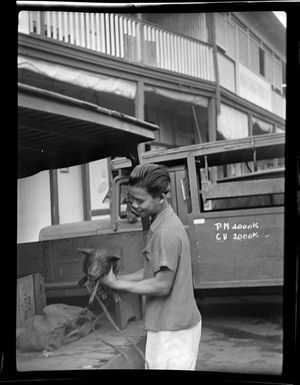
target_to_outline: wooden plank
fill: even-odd
[[[19,327],[30,317],[35,315],[34,289],[33,277],[32,275],[28,275],[17,280],[17,327]]]
[[[221,281],[201,282],[197,284],[197,289],[215,289],[236,288],[249,288],[266,287],[266,286],[270,287],[274,287],[283,286],[284,281],[282,277],[281,279],[248,280],[241,280]]]
[[[47,32],[47,37],[51,37],[51,14],[50,12],[46,12],[46,16]]]
[[[53,29],[53,38],[56,39],[57,39],[57,13],[55,12],[52,13]]]
[[[79,17],[79,13],[77,12],[75,12],[74,29],[75,27],[75,41],[76,45],[80,46],[81,43],[80,38],[80,32]]]
[[[85,13],[85,20],[86,26],[85,24],[86,41],[86,45],[85,47],[89,49],[91,48],[91,42],[90,25],[90,15],[89,13]]]
[[[106,48],[105,31],[105,20],[104,15],[102,12],[100,15],[100,21],[101,29],[100,36],[101,40],[99,41],[101,42],[100,47],[101,47],[100,50],[101,52],[106,53]]]
[[[35,309],[35,314],[41,314],[43,309],[46,305],[46,301],[45,286],[44,278],[41,274],[37,273],[34,273],[33,276],[34,293]]]
[[[46,296],[47,300],[50,299],[57,298],[64,299],[62,298],[79,297],[88,296],[86,289],[74,287],[75,288],[47,288],[47,284],[46,286]]]
[[[105,13],[105,27],[106,43],[106,49],[105,53],[108,54],[112,53],[111,52],[110,47],[110,36],[109,19],[109,14]]]
[[[80,24],[79,22],[80,28],[80,32],[81,40],[80,44],[82,47],[86,47],[86,41],[85,26],[85,22],[84,13],[81,12],[80,15]]]
[[[278,157],[282,157],[284,152],[285,134],[267,134],[265,135],[259,135],[255,137],[250,137],[239,139],[216,141],[218,142],[210,142],[171,149],[167,151],[163,150],[147,152],[143,156],[145,162],[150,162],[152,157],[157,162],[162,162],[181,159],[185,159],[189,156],[202,157],[207,156],[209,166],[214,166],[220,164],[240,162],[248,161],[253,159],[253,146],[257,152],[257,160]]]
[[[69,42],[68,35],[68,14],[67,12],[63,12],[63,17],[64,33],[64,40],[65,42]]]
[[[144,31],[145,27],[143,24],[139,23],[137,25],[137,40],[136,38],[137,44],[137,61],[140,62],[145,62],[144,49],[143,49],[146,43],[144,39],[145,36],[146,38],[146,35]]]
[[[115,56],[116,54],[116,49],[115,34],[114,19],[114,15],[112,14],[110,14],[110,33],[111,51],[111,55]]]
[[[74,44],[75,35],[74,26],[74,14],[75,13],[71,12],[69,14],[69,23],[70,39],[70,43],[73,44]]]
[[[192,212],[195,213],[200,212],[200,208],[199,195],[198,191],[199,187],[197,182],[198,180],[195,163],[195,158],[190,156],[187,158],[188,168],[188,175],[190,183],[190,190],[191,198]]]
[[[119,22],[118,15],[115,15],[114,18],[115,37],[116,53],[116,57],[120,57],[120,39],[119,26]]]
[[[281,193],[284,193],[284,178],[275,178],[273,179],[260,179],[259,183],[255,180],[248,181],[228,182],[224,183],[207,185],[202,191],[202,195],[205,200],[210,199],[216,199],[236,197],[246,196],[261,195]]]
[[[100,17],[99,13],[97,13],[95,14],[96,22],[96,49],[97,51],[101,51],[100,36]]]
[[[91,48],[92,50],[96,50],[95,33],[95,21],[94,17],[95,15],[94,13],[90,13],[91,29]]]
[[[123,28],[124,22],[124,18],[121,16],[119,16],[119,23],[120,39],[120,54],[121,58],[124,58],[125,55],[124,50],[124,26]]]
[[[37,34],[39,34],[40,36],[41,32],[41,12],[37,11]]]
[[[61,42],[63,39],[63,25],[62,16],[62,12],[58,12],[58,38]]]

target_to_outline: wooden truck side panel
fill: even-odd
[[[284,217],[284,211],[283,207],[265,208],[220,212],[207,212],[192,218],[189,230],[192,244],[192,260],[194,285],[195,289],[206,288],[272,286],[281,286],[283,282],[283,253],[284,231],[283,221]]]
[[[85,288],[80,289],[76,286],[78,281],[83,275],[82,270],[82,266],[84,255],[76,249],[83,248],[106,247],[110,252],[115,253],[121,256],[120,269],[120,273],[125,274],[133,272],[142,268],[144,263],[142,251],[143,247],[143,233],[139,230],[122,231],[96,235],[67,238],[23,244],[18,244],[18,276],[40,272],[45,278],[45,284],[47,293],[47,297],[64,296],[74,296],[87,294]]]

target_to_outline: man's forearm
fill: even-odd
[[[133,273],[122,275],[118,276],[118,279],[123,280],[135,282],[142,280],[144,275],[144,268],[141,269]]]
[[[164,282],[158,280],[154,278],[144,279],[137,282],[133,281],[123,280],[121,275],[120,278],[114,281],[110,286],[112,288],[116,290],[124,291],[136,294],[145,295],[151,295],[160,296],[167,295],[170,289],[169,285]]]

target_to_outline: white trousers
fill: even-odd
[[[201,336],[202,322],[200,321],[197,325],[191,328],[177,331],[161,331],[157,332],[147,331],[147,337],[145,357],[148,365],[145,366],[146,369],[195,370]]]

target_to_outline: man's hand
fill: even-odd
[[[111,268],[110,272],[106,276],[101,278],[100,282],[105,285],[113,289],[142,295],[150,295],[161,296],[168,295],[171,289],[174,278],[175,273],[167,268],[161,268],[155,275],[154,277],[140,280],[138,281],[133,281],[123,280],[121,275],[117,279]]]
[[[100,279],[101,283],[109,287],[114,288],[114,284],[117,280],[116,276],[113,271],[113,268],[111,268],[108,274],[102,278]]]

